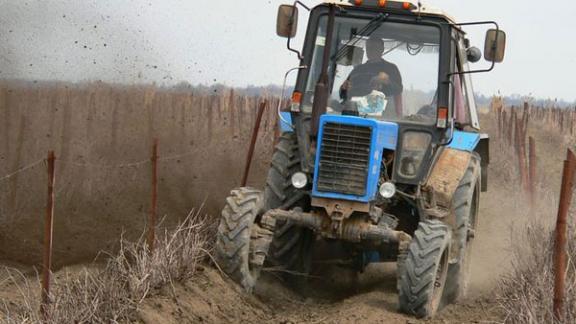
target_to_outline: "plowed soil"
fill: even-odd
[[[55,237],[55,264],[60,267],[92,260],[99,250],[111,249],[122,233],[135,238],[142,233],[148,208],[149,185],[147,165],[133,169],[116,166],[148,159],[151,140],[159,136],[161,157],[168,157],[160,166],[160,215],[166,215],[166,224],[175,223],[191,208],[205,203],[206,212],[216,216],[225,195],[239,182],[250,132],[255,116],[256,101],[229,93],[212,96],[160,93],[153,89],[139,88],[117,89],[105,86],[90,88],[29,88],[11,85],[0,88],[0,110],[6,125],[0,133],[5,140],[0,153],[0,175],[6,174],[43,156],[45,149],[54,148],[59,158]],[[254,295],[247,295],[216,269],[206,264],[194,280],[167,287],[144,301],[138,312],[139,323],[152,323],[420,323],[415,318],[398,313],[395,268],[394,264],[370,265],[365,273],[358,275],[337,267],[321,269],[305,286],[292,287],[273,273],[265,273]],[[512,162],[502,155],[502,147],[496,144],[491,147],[493,159],[490,169],[490,190],[482,194],[480,216],[473,254],[470,296],[458,304],[446,307],[431,323],[489,323],[503,320],[494,292],[499,278],[510,266],[510,232],[527,221],[526,200],[517,195],[511,174],[504,172]],[[0,257],[11,267],[16,260],[23,272],[33,277],[32,266],[40,261],[42,236],[40,217],[43,211],[44,181],[42,169],[0,183]],[[250,185],[262,187],[273,145],[274,109],[268,111],[258,145]],[[557,188],[562,157],[560,145],[549,145],[567,139],[551,139],[552,133],[543,133],[537,140],[543,169],[547,170],[551,188]],[[17,299],[18,292],[0,277],[0,298],[5,300]],[[484,129],[494,137],[493,121],[485,116]]]
[[[495,138],[491,147],[492,163],[489,170],[490,183],[488,192],[482,194],[479,224],[474,245],[471,281],[469,296],[457,304],[447,306],[432,320],[418,320],[398,312],[395,264],[371,264],[364,274],[356,274],[341,268],[326,268],[308,280],[305,286],[292,287],[272,273],[265,274],[258,284],[254,296],[247,295],[228,279],[213,268],[206,268],[196,280],[177,287],[174,294],[168,293],[156,296],[147,301],[139,314],[144,323],[168,323],[197,322],[220,323],[226,322],[307,323],[496,323],[504,322],[505,312],[499,306],[496,296],[498,280],[511,266],[512,252],[509,245],[516,231],[521,228],[533,217],[553,219],[555,208],[549,208],[556,200],[563,149],[573,144],[570,139],[550,130],[531,129],[530,134],[535,137],[539,150],[538,159],[541,183],[536,203],[532,207],[518,189],[516,170],[510,149],[497,139],[493,120],[488,116],[483,116],[484,130]]]
[[[233,283],[215,269],[207,267],[197,279],[176,287],[175,295],[167,291],[146,301],[139,315],[144,323],[196,323],[200,322],[215,323],[263,322],[271,323],[478,323],[501,322],[503,315],[491,291],[495,289],[498,277],[506,270],[509,263],[507,240],[512,219],[502,221],[502,212],[514,210],[513,204],[509,204],[501,193],[494,190],[483,195],[482,199],[492,202],[483,206],[481,212],[482,218],[476,242],[477,249],[473,252],[473,269],[470,296],[458,304],[446,307],[433,321],[420,321],[398,312],[396,281],[396,269],[394,264],[372,264],[364,274],[356,274],[344,268],[333,267],[324,269],[308,280],[305,286],[292,287],[272,273],[265,274],[258,284],[254,296],[246,295]]]

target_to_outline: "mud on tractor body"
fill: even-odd
[[[312,246],[319,240],[343,241],[353,265],[360,271],[369,263],[397,261],[400,310],[421,317],[432,317],[441,305],[454,301],[466,293],[471,248],[477,224],[480,192],[487,189],[488,137],[479,133],[479,123],[470,76],[473,72],[486,72],[503,59],[505,35],[494,22],[458,24],[441,12],[404,2],[366,0],[322,4],[312,9],[302,52],[291,49],[290,39],[295,36],[299,6],[309,9],[298,1],[292,6],[280,6],[277,33],[288,38],[288,48],[298,54],[300,61],[297,80],[289,107],[278,107],[283,131],[273,156],[264,190],[241,188],[233,190],[222,212],[216,247],[218,264],[248,291],[252,291],[265,264],[281,267],[291,272],[306,272],[310,270]],[[492,67],[473,71],[468,66],[481,58],[482,52],[470,44],[461,26],[494,24],[487,32],[484,55]]]

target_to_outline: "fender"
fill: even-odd
[[[472,154],[470,151],[460,150],[449,147],[446,147],[438,153],[438,156],[422,190],[429,194],[429,198],[431,194],[431,200],[425,208],[426,210],[440,208],[440,210],[447,211],[451,208],[452,198],[470,163]],[[434,215],[438,217],[443,217],[440,215]]]
[[[451,143],[447,146],[453,149],[471,152],[476,152],[480,156],[481,162],[481,192],[486,192],[488,188],[488,166],[490,157],[489,156],[489,138],[488,134],[484,134],[460,131],[455,131]]]

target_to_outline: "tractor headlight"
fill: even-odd
[[[391,182],[386,182],[382,184],[379,189],[379,192],[382,197],[386,199],[392,198],[395,194],[396,193],[396,189],[395,185]]]
[[[406,178],[412,178],[416,177],[431,141],[431,136],[429,133],[411,131],[404,133],[400,155],[400,164],[398,170],[399,175]]]
[[[307,185],[308,181],[307,175],[305,173],[301,172],[297,172],[293,174],[291,178],[291,182],[294,187],[298,189],[302,189],[303,188]]]

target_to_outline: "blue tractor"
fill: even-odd
[[[492,21],[459,23],[440,11],[407,2],[376,0],[329,1],[310,9],[300,1],[278,8],[277,35],[287,38],[287,48],[298,55],[301,64],[293,70],[298,73],[290,105],[278,108],[283,132],[274,153],[264,189],[239,188],[232,191],[222,212],[216,244],[216,258],[222,269],[248,292],[252,291],[265,264],[283,268],[291,272],[309,272],[313,248],[320,241],[341,243],[348,261],[360,271],[371,262],[397,262],[399,302],[400,310],[418,317],[433,317],[441,305],[453,302],[466,294],[472,245],[477,224],[480,192],[487,190],[488,137],[481,132],[470,76],[474,73],[491,71],[504,58],[506,34]],[[488,62],[485,68],[473,70],[468,65],[481,59],[483,51],[471,45],[463,28],[472,25],[488,25],[483,56]],[[309,11],[309,21],[302,51],[292,49],[291,42],[297,31],[298,7]]]

